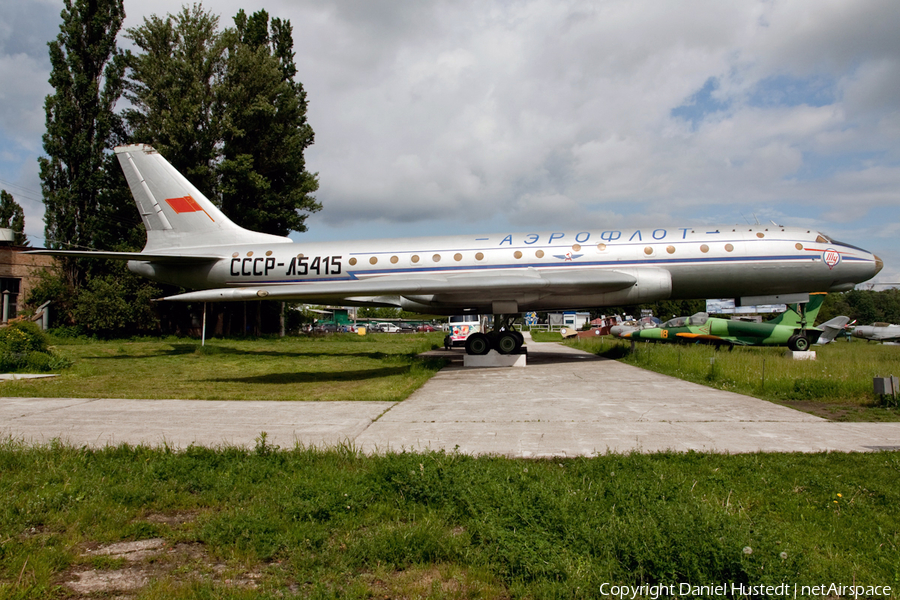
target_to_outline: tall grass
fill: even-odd
[[[0,453],[0,598],[48,598],[66,595],[57,587],[73,569],[90,568],[83,551],[100,543],[162,536],[172,548],[189,543],[194,552],[169,569],[158,566],[142,597],[243,597],[244,593],[209,572],[209,563],[221,562],[233,574],[253,572],[259,585],[254,598],[296,594],[310,598],[451,597],[594,598],[602,584],[779,584],[857,583],[900,587],[900,453],[707,455],[703,454],[610,455],[594,458],[534,461],[440,453],[404,453],[365,457],[346,447],[328,451],[272,449],[262,439],[255,450],[190,448],[182,452],[125,446],[90,451],[59,446],[27,447],[7,441]]]
[[[567,340],[567,344],[630,364],[690,381],[788,404],[809,403],[819,404],[826,414],[829,409],[845,412],[840,417],[882,420],[900,420],[899,411],[879,409],[883,400],[874,395],[872,378],[900,374],[900,348],[876,344],[838,342],[813,348],[818,355],[816,361],[801,361],[785,358],[785,348],[736,347],[732,350],[705,345],[636,343],[632,352],[630,342],[611,338]]]

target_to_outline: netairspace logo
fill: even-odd
[[[891,586],[853,584],[849,585],[832,583],[828,584],[808,585],[783,583],[779,585],[748,585],[740,583],[732,583],[708,585],[694,585],[689,583],[644,585],[633,586],[604,583],[598,589],[600,596],[634,600],[638,598],[656,600],[663,598],[720,597],[724,598],[769,597],[780,597],[789,598],[812,597],[850,598],[867,597],[890,596],[892,591]]]

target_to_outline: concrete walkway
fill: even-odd
[[[190,444],[253,446],[261,431],[267,432],[267,442],[289,448],[296,443],[319,446],[347,443],[367,452],[437,449],[523,457],[595,455],[610,452],[688,450],[734,453],[764,451],[866,451],[900,448],[900,423],[837,423],[749,397],[708,388],[594,356],[559,345],[530,342],[527,368],[462,369],[462,351],[450,351],[453,362],[404,402],[336,402],[332,403],[0,398],[0,436],[45,443],[55,438],[74,445],[99,446],[122,443],[184,447]]]

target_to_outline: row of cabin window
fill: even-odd
[[[699,249],[703,253],[708,253],[710,248],[707,244],[702,244]],[[669,245],[666,249],[667,253],[671,254],[675,253],[676,249],[674,245]],[[723,248],[728,252],[732,252],[734,248],[733,244],[727,243]],[[543,250],[537,250],[534,255],[538,258],[542,258],[546,255]],[[411,255],[411,263],[417,263],[421,260],[419,255]],[[644,253],[648,255],[652,254],[654,250],[651,246],[644,247]],[[455,253],[453,259],[458,262],[463,259],[462,253]],[[484,259],[484,254],[478,251],[475,255],[476,260],[480,261]],[[517,259],[523,258],[523,252],[516,250],[513,255]],[[433,262],[439,262],[442,258],[440,254],[434,254],[432,257]],[[399,261],[399,257],[395,255],[390,258],[391,264],[397,264]],[[353,257],[349,259],[349,263],[352,267],[358,263],[357,258]],[[377,264],[378,258],[374,256],[369,258],[369,263],[373,265]],[[598,249],[602,251],[606,249],[606,244],[599,244]],[[575,244],[572,249],[578,252],[582,246]],[[803,245],[797,242],[796,247],[799,251],[803,249]]]
[[[676,249],[674,245],[669,245],[666,249],[667,253],[671,254],[675,253]],[[534,255],[538,258],[542,258],[546,255],[543,250],[537,250]],[[644,253],[648,255],[653,254],[653,249],[650,245],[644,248]],[[727,252],[732,252],[734,248],[733,244],[727,243],[724,247]],[[709,251],[709,246],[703,243],[700,247],[701,252],[706,253]],[[599,251],[606,251],[607,245],[600,242],[597,246]],[[476,260],[480,261],[484,259],[484,254],[478,251],[475,255]],[[460,253],[456,253],[453,257],[455,261],[461,261],[464,256]],[[390,261],[393,265],[399,262],[399,256],[391,256]],[[442,259],[440,254],[434,254],[432,258],[434,262],[438,262]],[[413,255],[410,260],[414,263],[418,263],[421,258],[417,255]],[[378,263],[378,258],[373,256],[369,259],[369,263],[373,265]],[[354,257],[349,259],[349,263],[352,267],[357,264],[358,260]],[[521,259],[523,255],[521,251],[516,251],[513,256],[517,259]],[[576,244],[572,246],[572,250],[577,252],[581,250],[581,245]],[[795,246],[797,250],[803,250],[803,245],[798,242]],[[266,256],[271,256],[273,252],[270,250],[265,253]],[[251,251],[246,254],[248,258],[253,256],[253,252]],[[236,252],[232,256],[237,258],[240,254]],[[298,257],[304,257],[301,253]],[[756,235],[762,237],[760,233]]]

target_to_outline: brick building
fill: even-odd
[[[0,229],[0,293],[9,291],[9,309],[8,318],[15,317],[32,287],[36,286],[38,273],[57,266],[54,258],[50,256],[28,255],[22,253],[33,248],[12,245],[10,237],[4,234],[7,230]]]

